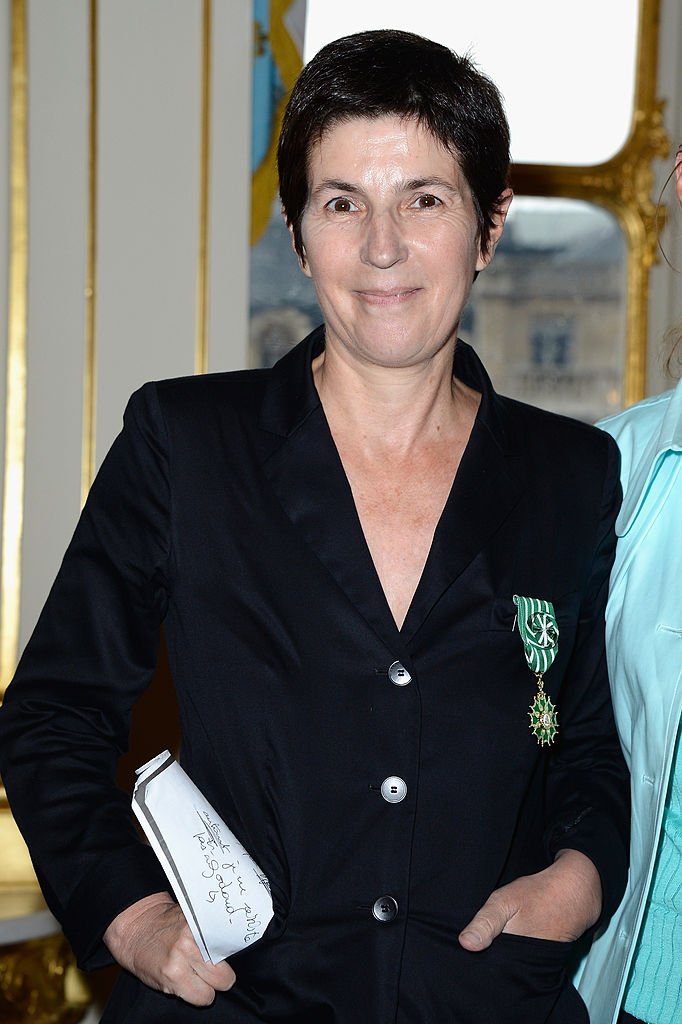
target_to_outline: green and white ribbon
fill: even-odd
[[[517,609],[517,622],[528,666],[535,674],[544,674],[552,664],[558,652],[559,630],[555,615],[553,604],[545,600],[514,595],[513,599]]]

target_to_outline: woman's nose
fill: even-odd
[[[361,254],[362,261],[367,264],[380,269],[387,269],[404,260],[407,254],[407,245],[399,224],[390,212],[372,213],[368,220],[362,245]]]

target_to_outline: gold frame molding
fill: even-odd
[[[10,191],[8,325],[3,506],[0,601],[0,699],[13,674],[18,654],[21,583],[21,546],[23,530],[27,385],[28,233],[28,113],[26,29],[27,19],[26,0],[11,0]]]
[[[83,402],[81,456],[81,507],[84,503],[95,475],[96,455],[96,397],[97,363],[96,313],[97,305],[97,245],[98,151],[98,0],[89,0],[89,107],[88,130],[88,205],[85,298],[85,349],[83,373]]]
[[[519,195],[582,199],[604,206],[616,216],[627,239],[627,277],[626,340],[623,391],[624,405],[629,405],[645,397],[646,380],[649,273],[657,257],[656,207],[652,199],[653,179],[652,163],[655,158],[666,158],[670,153],[670,141],[663,125],[664,101],[656,98],[660,23],[660,0],[640,0],[633,114],[629,136],[620,151],[607,161],[592,166],[570,166],[518,164],[512,168],[512,185]]]
[[[212,73],[212,0],[203,0],[202,15],[202,66],[201,70],[200,167],[199,228],[196,309],[195,372],[200,374],[208,371],[208,305],[209,283],[209,224],[210,184]]]
[[[2,544],[0,549],[1,567],[0,612],[0,701],[15,669],[19,645],[24,494],[27,393],[28,271],[28,222],[29,216],[27,0],[11,0],[10,148],[10,193],[8,323]],[[9,809],[4,786],[0,785],[0,849],[3,853],[0,868],[0,892],[16,889],[38,890],[28,854]]]

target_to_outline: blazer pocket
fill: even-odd
[[[569,983],[567,969],[576,943],[557,941],[502,932],[494,941],[491,948],[495,972],[499,974],[502,986],[519,1001],[519,1005],[528,1008],[528,1019],[542,1020],[549,1019],[553,1006]]]
[[[499,942],[502,947],[508,946],[510,955],[546,964],[550,967],[558,965],[563,966],[570,958],[574,945],[573,941],[554,940],[532,936],[521,935],[508,932],[503,932],[494,940],[494,944]]]
[[[567,969],[574,946],[573,942],[561,942],[503,933],[495,939],[490,947],[477,953],[465,953],[466,982],[468,1004],[477,1011],[463,1016],[467,1023],[483,1021],[500,1024],[554,1024],[554,1009],[567,998],[572,1002],[571,984]],[[588,1020],[585,1016],[577,1014],[570,1024],[582,1024]]]

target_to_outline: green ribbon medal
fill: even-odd
[[[517,621],[527,663],[536,678],[538,690],[529,711],[530,729],[540,746],[553,744],[558,732],[558,718],[556,708],[544,690],[543,674],[550,668],[558,652],[559,631],[552,603],[544,600],[514,595],[513,599],[517,609]]]

